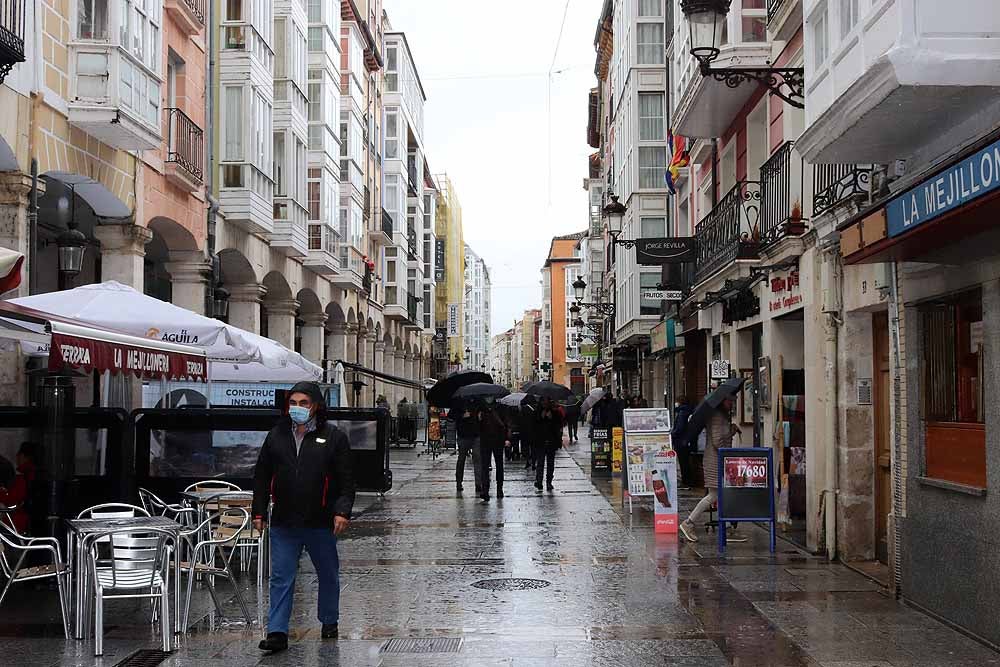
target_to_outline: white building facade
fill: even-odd
[[[465,297],[463,339],[464,348],[471,351],[464,356],[466,368],[489,371],[492,340],[491,331],[491,299],[492,289],[489,269],[485,263],[467,244],[465,250]]]

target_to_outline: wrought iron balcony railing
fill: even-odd
[[[702,280],[725,266],[738,260],[754,260],[758,258],[759,238],[758,222],[760,203],[759,183],[755,181],[739,181],[697,225],[695,232],[698,248],[696,267],[696,280]]]
[[[418,301],[417,297],[411,294],[407,294],[407,319],[414,324],[418,324]]]
[[[759,241],[763,247],[787,236],[799,236],[805,233],[806,225],[802,213],[801,193],[802,189],[803,159],[793,153],[793,141],[784,143],[760,168],[760,196],[761,200]]]
[[[864,198],[869,194],[871,183],[871,165],[829,164],[818,164],[813,166],[813,216],[817,216],[827,210],[847,200]]]
[[[168,149],[167,162],[173,162],[184,168],[190,175],[199,181],[203,179],[204,152],[203,139],[203,130],[178,108],[167,108],[168,140]]]
[[[411,261],[418,261],[417,249],[418,251],[416,231],[412,227],[408,228],[407,243],[408,259]]]
[[[16,63],[25,62],[25,0],[0,0],[0,85]]]
[[[384,209],[382,209],[382,218],[381,228],[383,233],[390,239],[393,237],[393,217]]]
[[[767,23],[770,24],[773,20],[781,7],[787,0],[767,0]]]

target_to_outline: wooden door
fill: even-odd
[[[885,311],[873,315],[873,368],[874,372],[873,385],[874,432],[875,500],[875,535],[876,557],[882,563],[888,563],[888,516],[892,508],[891,462],[890,449],[890,364],[888,315]]]

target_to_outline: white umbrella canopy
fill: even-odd
[[[30,296],[12,300],[13,303],[137,336],[186,344],[205,349],[207,357],[212,363],[212,379],[226,379],[248,381],[295,381],[299,379],[315,379],[322,376],[322,369],[295,352],[272,340],[144,294],[129,286],[113,281],[87,285],[68,290]],[[26,354],[45,354],[36,344],[26,344],[23,348]]]
[[[603,398],[606,392],[603,388],[595,388],[582,403],[581,408],[581,414],[585,414],[602,398]]]

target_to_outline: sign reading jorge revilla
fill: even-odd
[[[636,240],[636,260],[638,264],[655,266],[696,261],[696,245],[694,237],[667,237],[665,238],[642,238]]]
[[[1000,140],[962,160],[936,175],[929,178],[890,201],[886,206],[888,233],[890,237],[897,236],[991,192],[1000,188]]]

